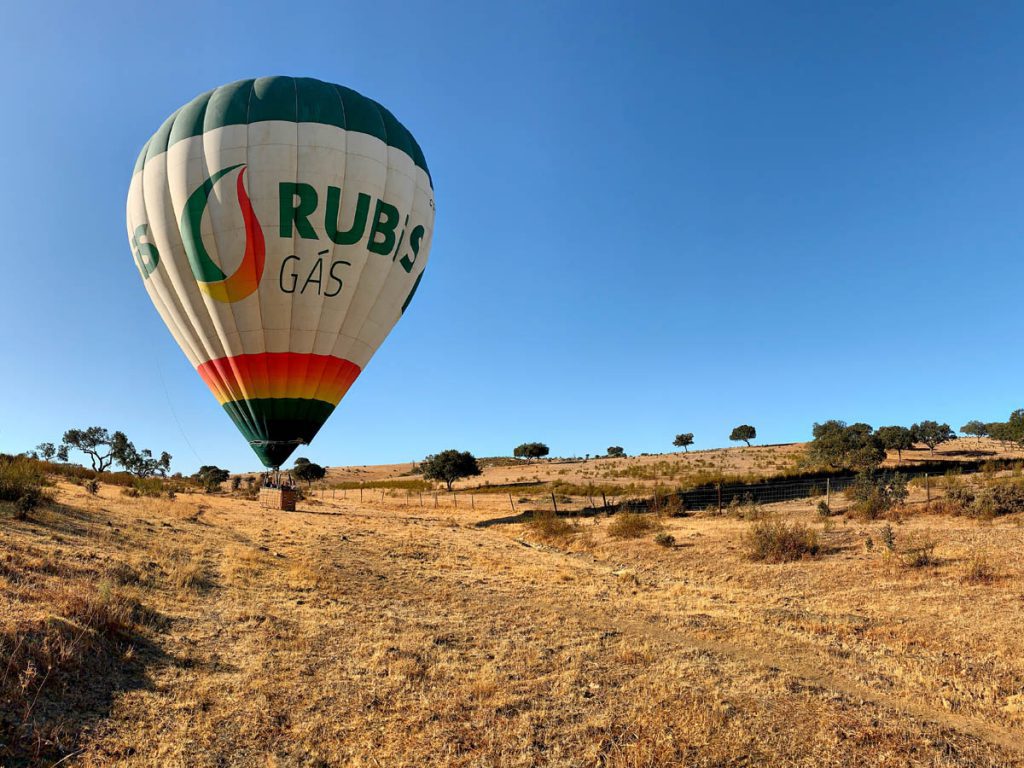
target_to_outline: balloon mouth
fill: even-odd
[[[308,441],[300,439],[292,440],[250,440],[249,444],[258,457],[266,467],[277,470],[295,450],[300,445],[307,445]]]

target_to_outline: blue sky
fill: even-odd
[[[502,456],[523,440],[545,440],[557,456],[596,453],[615,443],[631,453],[669,451],[674,433],[692,430],[698,447],[723,446],[736,423],[753,423],[762,443],[807,439],[812,422],[835,418],[874,424],[1002,419],[1024,401],[1019,391],[1024,167],[1024,9],[1012,3],[444,3],[331,3],[20,3],[6,6],[0,32],[5,183],[0,186],[3,370],[0,385],[0,451],[20,452],[73,426],[121,428],[140,446],[174,453],[174,468],[188,473],[202,463],[254,470],[259,463],[163,327],[141,284],[125,237],[124,199],[136,152],[169,113],[202,91],[244,77],[277,74],[310,76],[348,85],[388,106],[418,137],[434,176],[438,212],[430,268],[410,309],[305,454],[326,465],[407,461],[449,447]]]

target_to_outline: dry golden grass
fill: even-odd
[[[880,523],[819,517],[811,500],[766,508],[771,520],[806,526],[821,546],[817,558],[775,564],[749,561],[743,535],[756,523],[723,514],[652,518],[676,545],[659,547],[650,531],[634,539],[610,535],[625,517],[603,515],[566,522],[555,537],[495,500],[435,509],[399,494],[361,505],[349,498],[300,503],[298,513],[269,512],[240,499],[181,495],[176,501],[125,497],[111,486],[94,495],[62,482],[55,490],[59,506],[18,522],[0,505],[0,669],[4,668],[0,761],[89,766],[713,766],[999,766],[1024,765],[1024,638],[1020,630],[1024,535],[1019,514],[983,520],[925,513],[921,488],[893,524],[893,552],[881,544]],[[933,541],[927,564],[914,565],[913,551]]]

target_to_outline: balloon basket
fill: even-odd
[[[297,491],[293,488],[278,488],[262,487],[260,490],[259,502],[261,507],[271,509],[283,511],[296,511]]]

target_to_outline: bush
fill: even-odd
[[[975,554],[968,563],[963,578],[965,582],[977,584],[984,583],[990,583],[994,581],[996,577],[996,573],[994,568],[982,554]]]
[[[619,512],[608,527],[608,535],[614,538],[626,539],[637,538],[657,529],[659,525],[656,519],[651,516],[632,512]]]
[[[1024,511],[1024,488],[1015,483],[1002,483],[981,489],[970,508],[972,516],[983,518],[991,518]]]
[[[95,479],[90,479],[85,481],[84,487],[87,492],[92,495],[97,495],[100,485],[99,481]]]
[[[981,519],[988,519],[1024,511],[1024,486],[1014,481],[994,483],[975,488],[958,481],[948,483],[943,507],[953,514],[962,514]]]
[[[830,517],[835,514],[825,500],[820,500],[817,506],[817,510],[818,514],[822,517]]]
[[[798,560],[808,556],[817,555],[820,549],[815,532],[800,523],[787,524],[783,522],[766,520],[754,523],[745,534],[743,543],[748,557],[752,560],[776,563]]]
[[[845,493],[854,502],[852,510],[855,514],[864,519],[873,520],[883,517],[904,504],[908,495],[907,482],[906,477],[898,473],[885,473],[877,474],[867,471],[859,474],[854,482]]]
[[[141,495],[138,489],[134,487],[124,487],[121,491],[122,495],[131,498],[137,498]]]
[[[534,531],[543,537],[548,538],[563,538],[575,532],[574,526],[569,523],[564,519],[559,517],[551,510],[540,511],[534,512],[529,525]]]
[[[666,533],[659,533],[654,538],[655,543],[667,548],[671,548],[675,546],[676,542],[675,538],[673,535]]]
[[[920,542],[915,545],[908,548],[902,555],[903,560],[906,565],[913,568],[924,567],[938,563],[934,556],[934,551],[936,546],[936,542],[932,540],[926,540]]]
[[[46,484],[45,477],[38,462],[24,457],[0,457],[0,501],[16,502],[20,499],[41,489]]]

